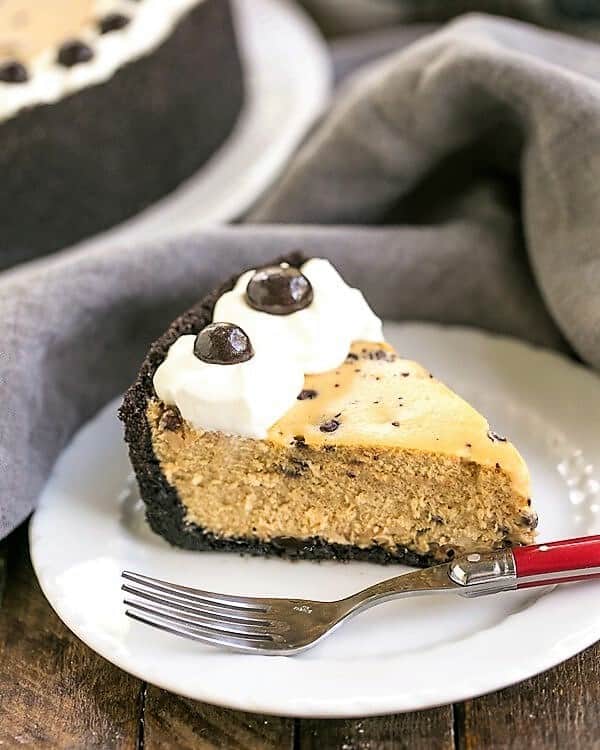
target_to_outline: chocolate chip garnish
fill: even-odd
[[[70,40],[61,45],[59,50],[57,59],[58,63],[65,67],[72,67],[75,65],[86,62],[92,59],[93,55],[92,49],[86,44],[78,40]]]
[[[317,397],[318,393],[315,389],[303,389],[297,397],[297,400],[311,400]]]
[[[401,373],[402,377],[407,377],[411,374],[408,372],[403,372]]]
[[[472,446],[472,444],[470,443],[466,443],[466,447],[469,448],[473,447]]]
[[[507,442],[507,438],[491,430],[489,430],[487,434],[488,438],[493,442],[497,441],[502,442]]]
[[[274,315],[286,315],[306,308],[313,301],[313,291],[310,282],[298,269],[285,264],[277,266],[270,266],[257,270],[249,281],[246,292],[246,297],[249,304],[254,309]]]
[[[17,84],[27,82],[29,78],[26,67],[21,63],[17,61],[10,61],[0,66],[0,81],[6,83]]]
[[[332,419],[328,421],[321,424],[319,428],[321,432],[330,433],[336,431],[340,425],[340,422],[336,419]]]
[[[358,355],[352,352],[351,352],[347,354],[347,359],[352,360],[358,360]]]
[[[248,335],[239,327],[233,324],[224,322],[217,322],[209,325],[199,332],[194,343],[194,355],[202,361],[211,364],[228,365],[237,364],[250,360],[254,355],[254,351]]]
[[[399,425],[401,424],[397,421],[393,421],[392,424],[392,426],[397,427],[401,426]]]
[[[105,34],[110,32],[119,30],[127,26],[130,22],[130,18],[124,14],[114,12],[116,13],[111,13],[103,17],[98,23],[98,27],[101,34]]]

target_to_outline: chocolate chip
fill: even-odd
[[[407,377],[411,374],[408,372],[403,372],[401,373],[402,377]]]
[[[347,354],[347,359],[352,360],[358,360],[358,355],[352,352],[351,352]]]
[[[306,444],[305,437],[302,435],[297,435],[293,437],[293,439],[292,444],[296,446],[294,447],[301,448],[306,448]]]
[[[278,266],[269,266],[256,271],[247,285],[246,296],[249,305],[256,310],[276,315],[286,315],[303,309],[310,305],[313,299],[313,290],[309,281],[299,270],[284,263]]]
[[[332,419],[321,424],[319,428],[321,432],[330,433],[335,431],[340,427],[340,422],[336,419]]]
[[[497,462],[496,461],[495,467],[497,471],[501,470],[501,465]]]
[[[466,447],[469,448],[473,447],[472,446],[472,444],[470,443],[466,443]]]
[[[532,505],[532,501],[531,498],[528,498],[527,501],[527,505],[530,506]]]
[[[0,81],[7,83],[14,84],[25,83],[29,78],[26,67],[21,63],[17,61],[10,61],[0,66]]]
[[[315,389],[303,389],[297,397],[297,400],[311,400],[317,397],[318,393]]]
[[[86,62],[92,59],[93,55],[92,49],[86,44],[78,40],[69,40],[60,46],[57,58],[58,63],[65,67],[72,67],[75,65]]]
[[[439,524],[444,524],[444,520],[441,516],[437,515],[432,515],[432,521]]]
[[[128,25],[131,19],[123,13],[111,13],[103,17],[99,22],[98,27],[101,34],[104,34],[122,29]]]
[[[487,437],[493,442],[497,441],[502,442],[507,442],[507,438],[491,430],[489,430],[487,434]]]
[[[347,473],[347,477],[353,479],[357,478],[356,477],[356,475],[354,472],[348,471]]]
[[[217,322],[209,325],[199,332],[194,343],[194,354],[199,360],[211,364],[228,365],[237,364],[250,360],[255,354],[251,343],[246,333],[239,327],[233,324],[224,322]]]
[[[397,421],[393,421],[392,424],[392,426],[397,427],[401,426],[399,425],[401,424]]]
[[[446,550],[446,557],[451,559],[452,558],[455,556],[455,550],[451,548],[450,548]]]

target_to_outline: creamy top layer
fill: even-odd
[[[20,83],[0,82],[0,121],[16,115],[23,107],[54,102],[87,86],[106,81],[124,64],[150,53],[168,37],[182,17],[202,0],[28,0],[0,0],[0,62],[13,61],[26,65],[29,80]],[[58,64],[57,57],[61,43],[75,40],[90,47],[92,54],[90,59],[68,67]],[[120,13],[126,15],[129,22],[124,27],[101,35],[98,24],[109,13]]]
[[[210,364],[200,360],[194,354],[194,335],[181,336],[172,346],[154,375],[154,386],[157,396],[165,403],[177,406],[183,417],[197,429],[214,430],[256,438],[265,438],[269,428],[292,407],[302,389],[305,374],[325,372],[342,364],[354,340],[381,342],[383,338],[381,322],[369,307],[361,292],[348,286],[329,262],[321,259],[310,259],[301,268],[313,287],[313,301],[308,307],[287,315],[274,315],[253,309],[246,301],[246,288],[255,271],[248,271],[239,278],[233,290],[222,295],[214,307],[213,322],[233,323],[241,327],[250,338],[255,354],[249,361],[230,365]]]
[[[525,497],[529,497],[530,485],[529,474],[525,462],[513,445],[502,436],[493,432],[485,418],[465,401],[415,362],[400,358],[389,345],[355,342],[347,359],[342,365],[331,371],[305,377],[304,388],[311,397],[298,401],[269,429],[268,440],[282,446],[304,442],[312,447],[329,445],[380,448],[400,448],[433,452],[468,460],[503,471],[510,476],[516,492]]]

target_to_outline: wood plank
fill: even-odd
[[[0,613],[0,747],[77,748],[110,750],[137,747],[140,682],[114,667],[90,650],[67,630],[48,605],[40,590],[30,565],[25,529],[21,528],[10,538],[6,589]]]
[[[600,750],[600,642],[594,647],[545,673],[515,686],[463,704],[464,721],[459,724],[457,747],[463,750],[478,750],[483,747],[492,750],[543,750],[558,748],[573,750]]]
[[[171,694],[149,685],[145,700],[144,723],[144,750],[211,750],[215,748],[230,750],[284,750],[293,748],[294,720],[243,713],[200,703]]]
[[[299,744],[300,750],[408,750],[454,750],[452,705],[439,708],[385,717],[345,720],[304,720],[300,721]]]

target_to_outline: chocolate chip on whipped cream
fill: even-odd
[[[102,17],[98,24],[98,28],[101,34],[104,34],[123,29],[129,24],[130,18],[122,13],[114,12]]]
[[[267,313],[277,315],[288,315],[308,307],[313,299],[313,290],[310,282],[302,272],[286,263],[282,263],[278,266],[271,266],[260,269],[255,272],[249,282],[246,291],[248,303],[255,309]]]
[[[233,365],[248,361],[254,356],[254,351],[248,335],[237,325],[224,322],[217,322],[209,325],[199,332],[194,342],[194,355],[204,363],[223,365]]]
[[[15,60],[0,65],[0,82],[15,84],[24,83],[28,81],[29,77],[26,67],[21,63]]]
[[[94,53],[90,46],[78,40],[69,40],[61,45],[58,52],[57,62],[64,67],[72,67],[78,64],[90,61],[93,57]]]

